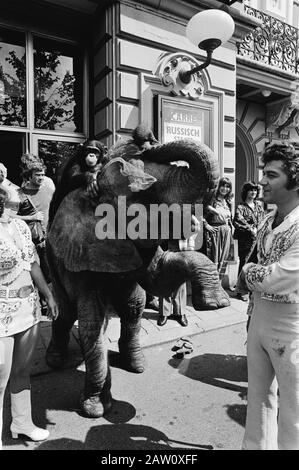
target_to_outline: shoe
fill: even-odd
[[[15,394],[11,393],[11,411],[13,420],[12,421],[11,428],[12,437],[16,440],[20,435],[24,435],[35,441],[41,441],[46,440],[49,436],[49,431],[35,426],[32,421],[31,412],[31,402],[30,391],[31,390],[27,389]]]
[[[183,358],[185,355],[190,354],[193,352],[193,345],[191,341],[188,337],[180,337],[182,338],[178,339],[174,346],[170,349],[175,353],[175,357],[178,358]]]
[[[11,431],[12,433],[12,438],[14,439],[18,439],[20,435],[24,435],[28,437],[33,441],[37,441],[37,442],[46,440],[49,436],[49,431],[38,427],[34,427],[31,431],[28,431],[28,429],[22,430],[24,429],[19,429],[16,431]]]
[[[176,316],[176,320],[181,324],[181,326],[185,327],[188,326],[188,322],[187,318],[185,314],[183,314],[179,316]]]
[[[166,324],[167,322],[168,317],[163,315],[159,315],[157,322],[158,327],[159,326],[162,326]]]

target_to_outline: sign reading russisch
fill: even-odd
[[[164,143],[176,140],[180,140],[188,138],[201,142],[203,141],[204,113],[200,108],[196,109],[187,105],[176,106],[175,103],[165,101],[163,109],[163,141]]]

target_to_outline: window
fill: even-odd
[[[1,29],[0,32],[0,126],[9,126],[26,127],[27,123],[26,108],[27,104],[26,97],[26,61],[25,34]]]
[[[286,0],[267,0],[266,3],[266,8],[270,13],[274,13],[284,18],[286,17],[286,8],[287,4]]]
[[[9,177],[15,184],[20,184],[20,176],[19,165],[22,153],[29,152],[39,155],[44,161],[47,167],[47,174],[55,181],[59,165],[67,156],[72,154],[77,146],[83,141],[88,133],[87,92],[88,85],[86,55],[81,46],[70,40],[54,39],[29,32],[16,31],[5,26],[0,28],[0,139],[2,146],[2,159],[9,170]]]
[[[56,42],[41,38],[34,37],[34,124],[36,128],[43,129],[55,130],[59,129],[71,132],[83,132],[82,110],[83,68],[83,52],[77,47],[67,45],[61,42]]]
[[[38,140],[38,155],[41,157],[45,164],[47,169],[47,176],[51,177],[56,185],[57,181],[57,177],[59,176],[59,170],[66,159],[71,156],[74,155],[78,147],[79,143],[62,141],[50,140]]]
[[[83,133],[83,83],[84,53],[80,47],[60,41],[55,41],[19,32],[0,29],[0,126],[23,127],[40,129],[73,133]],[[33,74],[28,65],[33,63]]]
[[[244,0],[244,3],[248,5],[250,7],[257,9],[258,7],[258,5],[257,0]]]

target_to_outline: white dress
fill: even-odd
[[[2,222],[0,218],[0,337],[10,336],[23,331],[31,327],[40,321],[41,315],[41,311],[37,289],[33,288],[32,279],[30,273],[31,269],[31,265],[35,260],[35,249],[31,239],[31,234],[29,229],[24,221],[17,219],[13,219],[8,223]],[[25,287],[21,295],[21,298],[18,294],[18,290]],[[26,297],[22,297],[26,291],[30,293]]]

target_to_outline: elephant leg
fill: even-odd
[[[58,284],[57,277],[55,281],[53,278],[53,289],[59,305],[59,315],[57,319],[52,322],[52,336],[46,352],[46,362],[49,367],[55,369],[61,368],[66,363],[68,352],[68,346],[70,339],[70,332],[77,317],[75,308],[71,303],[63,287]]]
[[[120,357],[120,363],[125,370],[136,373],[142,373],[145,369],[145,359],[141,348],[140,341],[141,319],[145,304],[146,296],[144,290],[136,283],[124,288],[120,288],[122,295],[119,296],[117,304],[117,311],[120,317],[121,325],[120,338],[118,342]]]
[[[96,289],[88,289],[85,284],[85,290],[83,287],[78,296],[78,312],[79,336],[86,369],[84,390],[81,395],[80,400],[80,405],[85,415],[93,418],[100,417],[110,410],[112,403],[112,399],[110,391],[111,387],[111,375],[108,363],[108,351],[105,333],[107,326],[107,320],[105,317],[105,306],[99,297]]]

